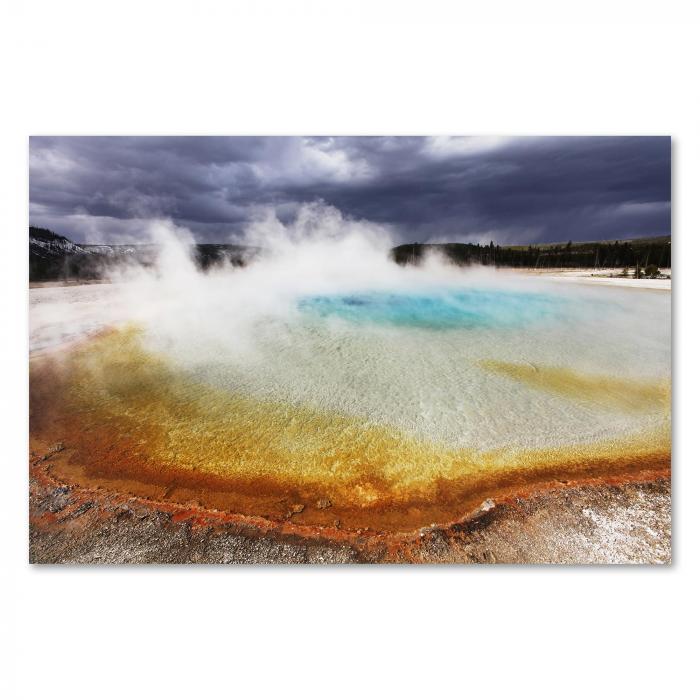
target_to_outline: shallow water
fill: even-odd
[[[670,447],[670,294],[636,290],[563,288],[526,280],[503,288],[464,285],[413,290],[347,290],[340,294],[301,294],[260,312],[243,315],[239,298],[217,307],[202,307],[196,298],[167,299],[142,313],[137,306],[123,306],[124,319],[115,320],[115,303],[106,308],[98,299],[115,291],[62,289],[30,296],[36,337],[42,338],[42,318],[58,323],[51,310],[61,314],[59,339],[70,335],[72,310],[77,329],[114,325],[121,330],[60,354],[59,370],[34,369],[34,408],[39,432],[52,425],[52,439],[72,441],[93,475],[137,479],[142,471],[158,484],[191,483],[201,492],[203,475],[230,480],[236,493],[248,495],[235,506],[252,513],[270,513],[290,492],[309,500],[329,497],[343,509],[380,507],[399,518],[398,504],[460,508],[460,497],[495,475],[557,470],[563,474],[664,461]]]
[[[210,385],[256,397],[362,418],[375,424],[399,428],[407,434],[448,446],[480,449],[527,448],[581,444],[652,429],[667,420],[668,408],[652,401],[634,401],[647,384],[666,392],[670,378],[670,295],[626,290],[588,290],[572,295],[554,286],[546,291],[528,292],[505,290],[462,289],[402,294],[373,292],[301,298],[297,316],[263,319],[249,330],[250,350],[233,356],[209,351],[206,337],[178,344],[167,351],[191,376]],[[153,337],[153,348],[163,347],[161,338]],[[537,372],[538,382],[528,377],[529,372]],[[561,370],[574,374],[563,379]],[[627,392],[631,400],[619,398]]]

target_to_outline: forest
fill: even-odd
[[[417,264],[430,252],[440,253],[457,265],[481,264],[502,267],[551,268],[626,268],[630,270],[645,269],[651,266],[662,268],[671,268],[671,236],[623,240],[550,244],[519,246],[501,246],[496,244],[460,243],[429,244],[423,243],[404,244],[392,249],[393,259],[400,264]]]

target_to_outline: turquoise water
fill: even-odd
[[[539,293],[482,289],[460,289],[415,293],[404,293],[373,291],[358,293],[306,297],[298,303],[301,310],[324,318],[335,317],[354,323],[388,325],[429,329],[488,328],[519,327],[564,317],[567,302],[560,297]]]

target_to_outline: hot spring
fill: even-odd
[[[244,270],[201,275],[187,268],[177,278],[142,274],[115,284],[31,290],[31,432],[34,440],[65,443],[69,458],[62,467],[62,478],[140,496],[226,510],[275,521],[291,516],[300,524],[401,530],[460,518],[486,496],[544,481],[600,478],[668,467],[670,456],[670,293],[568,284],[503,273],[468,272],[440,265],[409,270],[364,256],[363,274],[347,273],[347,265],[305,266],[305,258],[255,264]]]

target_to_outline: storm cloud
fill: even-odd
[[[398,241],[491,241],[501,244],[627,238],[671,233],[671,142],[669,137],[148,137],[77,137],[37,136],[29,139],[30,224],[49,228],[78,242],[136,242],[143,239],[147,219],[168,218],[189,229],[200,242],[222,242],[239,240],[247,226],[272,208],[281,221],[291,220],[304,203],[322,201],[340,210],[346,217],[381,223],[392,231]]]

